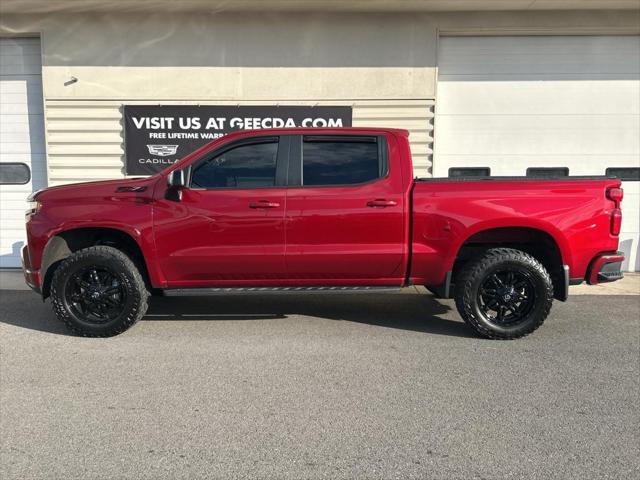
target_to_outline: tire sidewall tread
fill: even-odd
[[[456,306],[464,321],[485,338],[507,340],[524,337],[539,328],[544,322],[550,312],[554,296],[553,284],[550,275],[542,264],[532,256],[520,250],[509,248],[495,248],[486,251],[484,255],[470,262],[458,276],[455,291],[455,300]],[[528,321],[514,328],[499,328],[486,322],[479,314],[477,310],[477,291],[481,282],[489,272],[510,265],[525,268],[533,277],[536,296],[536,301]]]
[[[148,307],[148,301],[149,295],[143,278],[133,261],[123,252],[113,247],[107,246],[92,246],[75,252],[60,263],[53,275],[51,285],[51,299],[54,312],[57,318],[61,321],[76,335],[88,337],[108,337],[120,334],[129,328],[144,316]],[[67,309],[63,296],[65,287],[69,278],[80,266],[94,263],[98,265],[108,266],[120,274],[129,300],[129,309],[114,320],[102,325],[96,324],[81,323],[74,318]]]

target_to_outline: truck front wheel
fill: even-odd
[[[133,262],[126,254],[115,248],[107,246],[94,246],[77,251],[64,260],[55,270],[51,285],[51,295],[53,308],[56,315],[70,330],[79,335],[91,337],[106,337],[121,333],[138,321],[146,312],[149,293],[146,288],[144,280]]]
[[[455,286],[455,301],[458,310],[463,319],[483,337],[494,339],[513,339],[525,336],[540,327],[550,312],[553,300],[553,286],[549,274],[542,264],[529,254],[515,249],[505,248],[495,248],[487,251],[480,257],[469,262],[459,274]]]

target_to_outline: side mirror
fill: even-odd
[[[170,188],[178,189],[186,187],[186,178],[185,171],[181,169],[178,169],[171,172],[168,177],[168,184]]]
[[[185,171],[181,169],[178,169],[171,172],[167,178],[168,188],[166,192],[166,198],[171,201],[180,202],[182,199],[182,189],[186,187],[186,176]]]

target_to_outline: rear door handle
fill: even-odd
[[[377,199],[375,200],[369,201],[367,204],[368,207],[385,207],[396,206],[398,202],[391,200],[381,199]]]
[[[250,202],[249,205],[250,208],[275,208],[280,206],[280,204],[276,202],[273,202],[265,200],[259,200],[261,201],[254,202]]]

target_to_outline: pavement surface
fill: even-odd
[[[306,295],[190,298],[155,298],[146,318],[124,334],[107,340],[70,337],[49,308],[28,290],[12,289],[6,277],[0,295],[0,479],[134,479],[261,478],[500,479],[504,478],[563,479],[637,478],[640,474],[640,295],[573,296],[568,303],[555,302],[550,318],[538,331],[523,340],[503,342],[478,339],[459,319],[451,301],[441,301],[410,288],[396,294],[360,295]]]
[[[625,272],[623,278],[613,282],[594,285],[589,285],[585,283],[575,286],[570,286],[570,295],[640,295],[640,273],[635,273]]]

